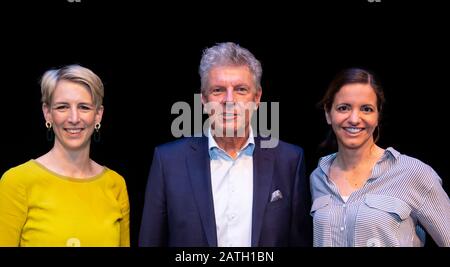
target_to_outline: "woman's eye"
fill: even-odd
[[[337,109],[339,111],[348,111],[349,109],[349,107],[344,105],[342,106],[338,106]]]
[[[54,109],[61,111],[68,109],[68,107],[63,105],[59,106],[54,107]]]
[[[362,107],[361,111],[362,110],[364,112],[369,113],[374,111],[375,110],[371,107],[368,106]]]

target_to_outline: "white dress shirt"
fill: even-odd
[[[236,159],[234,159],[218,146],[211,134],[211,129],[209,129],[208,143],[209,148],[212,188],[215,216],[218,247],[251,247],[253,190],[253,162],[254,138],[251,128],[248,140],[238,153]]]

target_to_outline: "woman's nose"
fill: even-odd
[[[70,112],[69,121],[69,122],[74,123],[78,123],[80,119],[78,109],[76,108],[71,108]]]
[[[355,125],[359,123],[360,121],[360,117],[359,110],[353,110],[350,115],[349,119],[348,119],[350,123]]]

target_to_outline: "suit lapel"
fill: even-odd
[[[208,150],[208,142],[206,137],[192,139],[191,147],[192,149],[186,159],[186,163],[187,165],[192,188],[200,215],[203,227],[209,246],[217,246],[217,239],[212,191],[211,181],[210,166]]]
[[[260,138],[255,138],[255,148],[253,158],[253,200],[252,223],[252,247],[258,246],[261,234],[262,224],[264,216],[265,208],[269,200],[273,174],[274,164],[274,157],[270,149],[260,149]]]

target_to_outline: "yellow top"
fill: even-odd
[[[53,172],[34,160],[30,161],[6,171],[0,181],[0,246],[90,246],[129,246],[129,201],[125,181],[119,174],[105,167],[101,174],[87,179],[80,179],[63,176]]]

